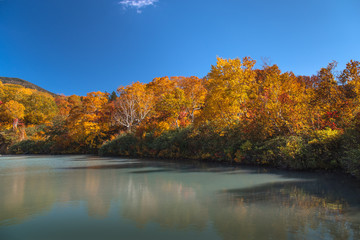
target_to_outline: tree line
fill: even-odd
[[[55,153],[95,153],[100,149],[102,154],[207,159],[267,164],[296,168],[343,168],[358,175],[359,159],[355,157],[360,145],[357,135],[360,130],[360,62],[351,60],[342,71],[336,71],[336,62],[332,62],[312,76],[297,76],[291,72],[282,72],[277,65],[265,65],[260,69],[254,69],[256,60],[246,57],[242,59],[227,59],[219,58],[206,77],[158,77],[147,83],[136,82],[126,86],[122,86],[111,94],[100,92],[92,92],[84,96],[54,96],[10,84],[0,84],[0,114],[3,145],[10,146],[12,153],[32,152]],[[348,159],[345,166],[340,162],[344,157]],[[19,129],[17,121],[22,124]]]

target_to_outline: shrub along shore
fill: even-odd
[[[200,129],[186,128],[166,132],[157,137],[150,135],[140,139],[133,134],[125,134],[112,141],[105,143],[99,150],[99,155],[104,156],[122,156],[146,158],[185,159],[191,159],[203,161],[215,161],[227,163],[235,163],[251,165],[258,165],[289,169],[304,170],[311,170],[320,169],[332,171],[339,170],[360,178],[360,164],[359,160],[360,152],[360,136],[359,132],[352,130],[344,132],[330,129],[320,130],[310,136],[281,136],[263,141],[244,140],[235,132],[230,132],[218,135],[206,128]]]
[[[225,132],[221,134],[216,133],[209,126],[197,129],[191,127],[167,131],[158,136],[150,134],[140,138],[134,134],[124,134],[111,141],[105,142],[98,151],[99,156],[112,156],[146,158],[180,159],[189,159],[201,161],[216,161],[220,163],[265,166],[298,170],[315,170],[342,171],[360,179],[360,133],[355,130],[348,130],[344,132],[339,130],[326,129],[317,131],[312,135],[305,136],[280,136],[263,141],[245,140],[236,132]],[[10,154],[78,154],[83,152],[69,152],[57,151],[55,142],[26,140],[11,146],[9,150]]]

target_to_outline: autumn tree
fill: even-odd
[[[25,115],[24,120],[25,118],[26,123],[33,124],[49,123],[52,119],[52,118],[56,116],[58,109],[53,97],[47,94],[41,93],[34,93],[30,95],[23,101],[23,103],[26,108]]]
[[[312,107],[312,113],[313,117],[312,120],[314,129],[321,129],[325,127],[336,127],[336,123],[334,120],[333,116],[338,115],[341,110],[341,105],[342,103],[341,98],[341,94],[336,77],[335,69],[338,64],[334,61],[329,63],[327,67],[321,68],[317,75],[314,78],[314,86],[313,90],[310,94],[311,101],[309,103]]]
[[[19,119],[23,119],[25,115],[24,112],[25,112],[25,108],[22,104],[12,100],[9,101],[4,104],[2,104],[2,108],[5,119],[7,118],[8,119],[12,121],[13,121],[13,130],[16,132]]]
[[[258,92],[254,98],[253,102],[255,106],[253,111],[256,113],[254,117],[260,123],[264,136],[278,135],[283,134],[293,134],[305,131],[307,127],[305,116],[308,116],[306,106],[307,102],[306,93],[306,84],[298,79],[292,72],[281,73],[281,72],[277,65],[270,66],[266,65],[262,70],[257,70],[257,76]]]
[[[349,84],[353,89],[357,96],[360,96],[360,62],[358,61],[356,61],[350,60],[350,62],[346,64],[346,68],[343,71],[340,76],[340,80],[342,84]]]
[[[346,68],[342,72],[340,76],[340,80],[343,85],[344,97],[345,98],[343,106],[343,111],[347,110],[347,114],[343,114],[342,118],[348,125],[352,124],[353,120],[355,120],[356,127],[360,125],[360,106],[359,108],[360,102],[360,62],[351,60],[346,66]]]
[[[243,119],[248,111],[247,107],[250,97],[254,90],[255,78],[255,73],[252,69],[256,62],[250,58],[246,57],[242,61],[239,59],[226,59],[218,58],[216,66],[212,66],[211,70],[207,77],[206,87],[208,94],[205,101],[205,105],[203,113],[203,119],[213,122],[216,126],[223,127],[234,125]]]
[[[119,87],[118,90],[119,97],[115,100],[114,105],[114,110],[112,118],[118,124],[126,128],[128,132],[132,131],[133,127],[139,125],[148,115],[152,108],[154,104],[154,98],[153,94],[149,89],[146,84],[137,82],[125,87]]]
[[[50,122],[53,117],[57,114],[58,110],[54,98],[50,95],[33,89],[25,88],[19,85],[9,84],[4,84],[0,87],[2,91],[1,101],[5,103],[11,101],[15,101],[18,103],[22,104],[25,108],[23,119],[26,124],[42,124]]]
[[[108,101],[108,94],[100,92],[92,92],[87,94],[87,96],[81,98],[81,104],[75,105],[71,110],[68,117],[66,126],[69,130],[68,134],[73,140],[89,150],[99,147],[102,143],[106,137],[106,133],[109,129],[110,121],[110,112],[107,105]]]
[[[207,96],[207,91],[204,85],[204,80],[194,76],[190,77],[180,77],[176,78],[177,86],[181,89],[183,90],[186,101],[185,105],[185,109],[191,120],[191,123],[193,123],[195,119],[195,115],[203,108],[205,102],[206,94]]]
[[[173,126],[177,128],[179,127],[179,121],[180,121],[185,117],[186,113],[186,108],[188,104],[184,91],[181,88],[175,87],[172,91],[164,94],[162,99],[158,102],[157,106],[157,110],[161,113],[162,119],[168,122]]]

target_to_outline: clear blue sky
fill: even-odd
[[[292,71],[297,75],[312,75],[333,60],[339,61],[339,71],[351,59],[360,60],[360,0],[156,0],[123,0],[121,5],[119,0],[0,0],[0,76],[15,77],[27,80],[56,93],[84,95],[88,92],[101,90],[111,92],[121,85],[127,85],[134,81],[149,82],[155,77],[168,76],[204,76],[209,72],[211,65],[216,63],[216,57],[231,58],[249,56],[258,61],[260,68],[261,58],[269,58],[273,64],[277,64],[283,71]]]

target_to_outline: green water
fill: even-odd
[[[125,239],[287,239],[360,239],[360,185],[355,179],[334,174],[306,173],[279,171],[261,168],[235,167],[224,167],[219,165],[199,163],[93,157],[89,156],[1,156],[0,161],[0,240],[20,240]]]

